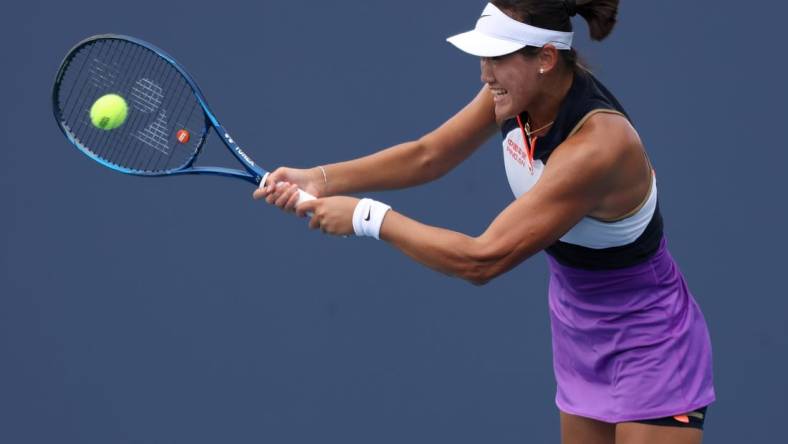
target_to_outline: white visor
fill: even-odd
[[[461,50],[472,55],[483,57],[495,57],[505,55],[516,51],[526,46],[542,47],[550,43],[560,50],[566,50],[571,49],[573,33],[550,30],[536,27],[523,23],[511,18],[491,3],[488,3],[477,22],[473,30],[450,37],[446,40]]]

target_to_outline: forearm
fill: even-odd
[[[446,173],[436,166],[426,145],[420,141],[411,141],[388,148],[367,156],[343,162],[325,165],[326,177],[326,195],[346,194],[367,191],[372,191],[405,188],[422,184],[437,178]]]
[[[472,237],[450,230],[425,225],[392,210],[386,214],[380,233],[380,238],[388,242],[414,260],[432,269],[454,277],[458,277],[478,285],[483,284],[510,268],[506,264],[510,262],[507,254],[501,254],[493,250],[483,237]]]

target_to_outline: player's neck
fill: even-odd
[[[554,79],[546,79],[546,83],[543,89],[544,93],[540,99],[528,112],[531,130],[533,130],[547,126],[556,119],[558,113],[561,105],[573,83],[574,75],[571,70],[563,74],[556,75]],[[539,135],[545,134],[547,130],[541,131]]]

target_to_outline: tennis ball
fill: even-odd
[[[124,98],[116,94],[108,94],[99,98],[92,106],[90,110],[90,117],[92,122],[95,127],[105,130],[112,130],[122,125],[126,119],[128,111],[128,106]]]

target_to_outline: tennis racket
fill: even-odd
[[[127,36],[107,34],[89,37],[73,47],[65,57],[57,73],[52,92],[54,116],[61,130],[71,143],[90,158],[107,167],[123,173],[141,176],[166,176],[186,174],[210,174],[242,179],[257,185],[264,184],[269,172],[255,163],[233,139],[211,111],[197,84],[181,65],[161,49],[139,39]],[[209,133],[209,127],[214,129],[231,153],[242,165],[244,170],[217,167],[195,166],[195,162],[200,153]],[[121,123],[112,129],[97,125],[91,114],[91,110],[98,100],[110,94],[119,96],[114,105],[123,109]],[[308,193],[299,190],[298,203],[315,198]]]

